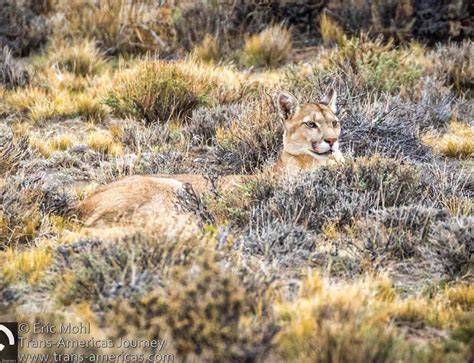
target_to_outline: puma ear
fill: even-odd
[[[286,92],[278,93],[276,100],[277,106],[279,113],[284,120],[286,120],[293,116],[296,112],[299,106],[299,102],[297,101],[296,97],[291,94]]]
[[[322,103],[327,105],[335,115],[337,112],[337,104],[336,106],[337,98],[337,92],[332,88],[331,88],[328,93],[323,99],[321,102]]]

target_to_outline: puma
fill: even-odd
[[[83,200],[77,207],[77,213],[87,227],[120,222],[128,222],[139,221],[145,216],[166,216],[176,213],[177,191],[184,187],[191,185],[193,190],[199,194],[209,190],[210,184],[202,175],[181,174],[179,175],[139,175],[127,177],[98,188],[94,193]],[[339,149],[339,138],[341,131],[340,121],[336,115],[336,92],[332,89],[321,102],[300,104],[294,96],[285,92],[279,94],[276,99],[277,108],[284,124],[283,148],[278,162],[271,168],[271,172],[281,174],[296,174],[302,170],[312,170],[329,162],[338,163],[345,161]],[[223,176],[220,182],[223,189],[235,188],[252,176],[237,175]]]

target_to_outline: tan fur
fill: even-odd
[[[176,192],[186,184],[190,184],[198,195],[210,190],[209,182],[201,175],[182,174],[180,175],[139,175],[127,177],[101,187],[79,204],[77,211],[86,226],[110,225],[125,222],[140,222],[149,217],[156,218],[183,215],[176,210]],[[318,151],[324,151],[326,146],[325,139],[338,139],[340,134],[340,127],[332,125],[338,120],[328,104],[307,104],[299,105],[294,97],[284,93],[278,100],[283,111],[288,112],[284,125],[285,129],[283,147],[280,159],[273,167],[273,172],[281,174],[287,173],[296,174],[302,170],[311,170],[329,162],[342,162],[343,158],[339,149],[329,154],[317,154]],[[218,184],[222,189],[227,190],[234,188],[252,176],[242,176],[234,175],[222,177]],[[319,126],[311,129],[307,124],[313,122]],[[327,101],[335,103],[334,99]]]

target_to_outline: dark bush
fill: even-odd
[[[198,1],[192,2],[180,10],[177,25],[178,38],[189,51],[194,44],[201,43],[206,34],[215,34],[226,43],[227,48],[236,49],[242,45],[244,40],[242,35],[247,33],[252,34],[258,33],[271,25],[282,23],[286,26],[291,27],[295,42],[300,45],[311,45],[317,43],[319,35],[318,27],[320,14],[327,0],[311,0],[302,2],[297,0],[283,1],[250,1],[246,0],[211,2]],[[188,25],[192,23],[192,28]]]
[[[369,31],[376,36],[381,34],[387,39],[391,37],[400,42],[406,41],[412,38],[423,40],[433,45],[437,42],[470,38],[473,32],[472,14],[474,10],[471,2],[467,0],[439,0],[419,1],[405,0],[401,1],[385,0],[370,1],[366,0],[360,0],[348,2],[343,0],[330,0],[326,8],[329,16],[338,22],[348,32],[356,35],[360,32]]]
[[[0,84],[4,85],[9,89],[13,89],[27,85],[30,81],[30,76],[27,70],[23,67],[16,61],[12,57],[11,51],[6,45],[3,49],[3,51],[0,55]]]
[[[414,21],[411,0],[396,1],[390,0],[378,0],[374,1],[360,0],[349,2],[342,0],[329,0],[327,7],[327,13],[337,21],[347,31],[355,35],[361,32],[370,30],[377,35],[382,35],[387,39],[391,37],[401,41],[409,39],[411,35]]]
[[[468,39],[472,38],[474,31],[474,25],[472,16],[474,13],[474,6],[471,0],[429,0],[427,1],[413,1],[413,6],[415,21],[413,28],[413,33],[416,38],[424,40],[432,44],[442,41]]]
[[[48,30],[45,18],[40,12],[49,10],[49,6],[41,6],[46,1],[24,0],[26,1],[4,0],[0,0],[0,48],[7,46],[12,50],[15,55],[22,56],[28,55],[32,51],[36,50],[47,42]]]

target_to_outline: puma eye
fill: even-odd
[[[319,126],[314,122],[305,122],[304,124],[309,128],[316,128]]]
[[[332,125],[334,128],[338,127],[339,123],[337,121],[333,121],[332,124]]]

